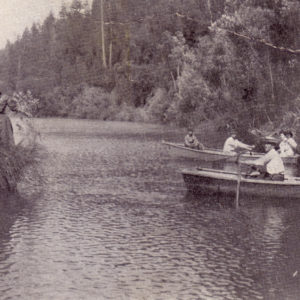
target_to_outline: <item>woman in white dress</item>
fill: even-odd
[[[292,132],[288,130],[284,131],[281,131],[280,134],[281,141],[279,145],[280,150],[279,151],[281,157],[287,157],[294,156],[296,151],[297,145],[296,141],[294,140]]]

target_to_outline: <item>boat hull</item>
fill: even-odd
[[[237,189],[238,175],[237,173],[221,171],[219,170],[202,169],[189,170],[187,169],[182,171],[183,178],[189,191],[195,193],[213,194],[217,193],[226,194],[235,194]],[[282,181],[276,181],[251,178],[246,178],[243,174],[240,178],[240,195],[269,198],[300,198],[300,178],[294,177],[290,177]]]

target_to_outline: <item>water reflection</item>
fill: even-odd
[[[22,219],[23,211],[26,206],[26,200],[21,197],[16,193],[14,194],[2,194],[0,198],[0,278],[2,278],[8,274],[10,265],[13,263],[10,260],[11,252],[13,251],[16,234],[14,231],[17,226],[18,219]]]
[[[21,197],[18,193],[15,193],[11,194],[2,194],[0,197],[0,229],[1,237],[8,236],[11,227],[14,223],[16,219],[20,216],[20,212],[24,209],[26,203],[25,199]]]
[[[298,299],[299,287],[299,277],[298,273],[299,259],[296,253],[300,246],[296,229],[299,224],[299,202],[283,199],[253,199],[242,198],[240,208],[235,211],[233,197],[225,199],[211,196],[191,194],[187,193],[184,199],[187,209],[201,214],[205,214],[205,221],[212,215],[212,223],[200,226],[203,228],[209,228],[210,243],[213,247],[213,254],[209,262],[211,267],[215,269],[222,263],[227,267],[226,274],[230,274],[230,282],[234,287],[235,293],[231,294],[233,298],[244,299]],[[228,257],[223,254],[230,248]],[[216,245],[220,244],[221,252]],[[226,291],[229,286],[227,281]],[[256,291],[252,294],[248,291]]]
[[[298,203],[268,199],[250,199],[241,196],[241,207],[236,211],[232,199],[188,195],[179,169],[196,165],[196,162],[171,159],[159,141],[163,138],[181,138],[180,133],[157,126],[66,120],[38,120],[45,146],[49,153],[40,166],[42,179],[38,185],[28,180],[22,187],[27,200],[13,205],[13,201],[5,202],[0,212],[2,228],[0,239],[0,294],[5,299],[208,299],[298,299],[294,296],[300,292],[297,272],[300,268],[298,232],[300,207]]]

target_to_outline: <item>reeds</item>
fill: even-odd
[[[39,150],[38,152],[39,147],[37,142],[30,147],[25,147],[21,145],[13,146],[8,149],[0,147],[0,190],[5,191],[16,191],[17,183],[21,180],[25,173],[26,168],[35,164],[38,162]]]

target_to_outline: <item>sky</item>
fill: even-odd
[[[42,23],[44,19],[48,16],[49,12],[52,11],[56,17],[63,3],[67,5],[73,1],[71,0],[0,0],[0,49],[4,48],[8,39],[13,42],[17,39],[18,35],[22,35],[23,32],[26,27],[31,28],[32,22],[38,22]]]

